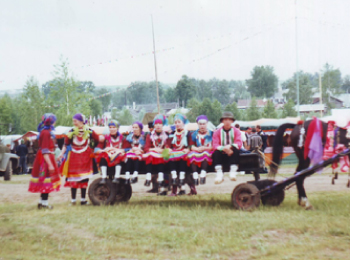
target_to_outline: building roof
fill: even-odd
[[[237,107],[240,109],[244,109],[250,106],[251,100],[249,100],[239,99],[237,103]],[[258,99],[256,101],[257,103],[257,107],[265,107],[266,104],[268,100],[266,99]]]
[[[325,105],[323,104],[305,104],[303,105],[299,105],[299,111],[302,112],[307,112],[324,111],[325,109]],[[293,107],[296,109],[297,109],[297,106]]]
[[[139,104],[136,106],[138,111],[139,110],[143,109],[147,112],[154,112],[157,108],[157,103],[153,103],[151,104]],[[170,103],[161,103],[160,105],[161,109],[168,111],[172,109],[175,109],[179,107],[178,103],[177,102],[174,102]]]

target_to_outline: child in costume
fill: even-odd
[[[167,126],[167,118],[163,115],[157,115],[154,119],[154,130],[146,137],[146,141],[144,149],[145,154],[143,155],[146,165],[146,177],[145,186],[150,186],[152,178],[152,171],[158,172],[158,178],[159,188],[158,195],[166,195],[165,185],[164,180],[164,171],[166,162],[165,154],[168,147],[168,134],[164,131],[163,126]]]
[[[207,129],[208,119],[206,115],[201,115],[197,117],[196,121],[198,125],[198,130],[192,133],[191,138],[190,147],[191,151],[187,157],[188,165],[191,166],[194,181],[196,186],[198,183],[198,169],[201,169],[200,176],[200,183],[205,184],[208,165],[212,165],[212,157],[213,151],[212,140],[213,132]]]
[[[76,197],[77,189],[81,188],[81,205],[87,205],[86,196],[86,191],[88,184],[89,178],[93,176],[93,150],[90,146],[91,142],[93,141],[97,143],[103,141],[103,136],[99,136],[91,129],[86,124],[86,120],[84,115],[79,113],[73,116],[73,123],[74,127],[68,133],[65,139],[65,144],[59,157],[59,160],[65,156],[65,159],[61,166],[62,175],[66,176],[66,181],[64,186],[71,188],[71,201],[72,205],[76,205]]]
[[[51,209],[53,208],[48,202],[49,193],[59,191],[61,182],[58,168],[55,159],[54,150],[55,152],[55,137],[51,130],[54,130],[54,125],[56,121],[56,116],[50,113],[46,113],[42,118],[42,122],[38,126],[38,130],[39,134],[38,138],[39,142],[39,149],[36,156],[33,166],[29,188],[29,192],[37,193],[41,193],[40,198],[38,205],[38,209],[44,208],[45,209]]]
[[[138,180],[138,175],[140,164],[141,160],[142,162],[143,149],[145,145],[145,139],[143,131],[143,125],[141,122],[137,121],[132,124],[133,132],[128,135],[126,139],[127,142],[129,143],[130,147],[126,154],[127,161],[126,164],[126,176],[130,176],[130,174],[133,170],[132,180],[131,178],[131,183],[136,183]]]

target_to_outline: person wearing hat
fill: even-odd
[[[145,186],[150,186],[152,179],[152,172],[158,172],[158,178],[159,188],[158,195],[166,195],[166,191],[165,187],[164,176],[165,164],[167,163],[167,159],[165,157],[165,152],[168,147],[169,149],[168,140],[168,134],[164,131],[163,127],[169,123],[167,119],[164,115],[158,114],[154,119],[153,123],[154,129],[146,138],[144,149],[143,159],[146,164],[146,175]]]
[[[62,175],[66,176],[66,181],[64,187],[68,187],[71,188],[71,201],[72,205],[76,205],[76,197],[77,189],[81,188],[81,205],[87,205],[86,194],[89,178],[93,177],[93,156],[92,142],[97,143],[103,142],[104,138],[91,129],[86,125],[87,121],[83,114],[78,113],[73,116],[73,123],[74,127],[67,133],[65,140],[65,144],[60,155],[57,159],[60,160],[65,157],[65,159],[61,166]]]
[[[213,147],[215,151],[213,154],[213,161],[216,173],[215,184],[219,184],[223,182],[223,168],[224,164],[230,165],[230,179],[235,182],[237,174],[239,159],[239,151],[242,147],[242,143],[241,134],[239,130],[232,125],[235,120],[231,112],[223,112],[223,114],[219,121],[224,125],[215,131],[213,137]]]
[[[133,133],[132,131],[127,137],[126,140],[130,148],[127,149],[126,157],[127,159],[125,176],[130,176],[131,171],[133,171],[132,180],[131,178],[131,183],[136,183],[138,180],[138,175],[140,163],[142,160],[143,149],[145,144],[145,139],[143,129],[143,125],[141,122],[137,121],[132,124]]]
[[[182,195],[186,194],[185,191],[185,182],[187,163],[187,156],[190,150],[189,149],[190,134],[185,127],[185,126],[189,121],[184,115],[180,114],[176,114],[174,117],[175,128],[169,137],[169,145],[171,150],[169,158],[169,168],[171,172],[172,180],[172,192],[170,196]],[[189,183],[192,196],[197,194],[194,184]],[[178,194],[177,191],[178,185],[180,190]]]
[[[200,176],[200,183],[205,184],[208,165],[212,165],[212,157],[213,151],[212,142],[213,132],[207,128],[208,123],[208,119],[206,115],[201,115],[197,117],[196,121],[198,125],[198,130],[194,131],[191,136],[190,147],[191,152],[188,155],[188,163],[191,167],[195,184],[198,185],[198,173],[201,169]]]
[[[120,125],[118,121],[111,119],[108,125],[109,129],[109,134],[105,135],[104,138],[105,139],[102,150],[97,151],[96,161],[100,166],[102,177],[101,184],[106,184],[107,173],[114,176],[113,183],[119,183],[120,176],[122,167],[121,168],[121,163],[125,161],[126,157],[126,151],[129,149],[125,149],[126,143],[125,139],[123,135],[118,132]],[[130,184],[130,172],[129,174],[125,174],[126,184]]]

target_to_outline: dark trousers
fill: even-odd
[[[22,172],[23,173],[27,173],[26,157],[27,156],[20,156],[20,165]]]
[[[49,194],[47,193],[41,193],[41,195],[40,196],[42,200],[48,200]]]
[[[139,169],[140,161],[138,159],[132,160],[134,159],[128,159],[126,163],[126,171],[128,172],[132,172],[137,171],[138,173]]]
[[[164,164],[163,164],[147,164],[146,167],[146,173],[156,173],[163,172],[164,174],[165,166]]]
[[[169,167],[170,171],[185,172],[186,172],[186,169],[187,165],[186,161],[182,160],[178,160],[180,161],[170,161],[169,163]]]
[[[225,168],[228,166],[233,165],[238,165],[239,163],[239,150],[238,150],[235,148],[233,148],[233,154],[230,156],[229,156],[225,153],[218,150],[216,150],[213,154],[212,159],[213,157],[213,162],[214,166],[221,165]]]
[[[193,172],[199,172],[199,170],[202,170],[207,171],[208,166],[208,162],[206,160],[201,163],[201,167],[199,167],[194,163],[191,164],[192,173]]]

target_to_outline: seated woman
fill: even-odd
[[[208,165],[212,165],[212,160],[211,155],[212,157],[213,151],[212,140],[213,132],[207,129],[208,119],[206,115],[199,115],[196,120],[198,125],[198,130],[192,133],[190,145],[191,145],[191,151],[188,155],[188,165],[191,165],[192,172],[195,185],[198,185],[198,169],[201,169],[200,176],[200,183],[205,185],[206,176]]]
[[[100,166],[102,177],[101,184],[106,184],[107,173],[109,169],[114,175],[113,183],[119,183],[119,181],[121,170],[121,163],[125,161],[126,155],[125,151],[123,148],[125,145],[125,138],[120,134],[118,130],[120,126],[119,122],[115,120],[110,120],[108,125],[110,134],[105,135],[105,141],[102,150],[97,151],[96,161]],[[125,174],[126,184],[130,183],[130,175]]]
[[[87,205],[86,196],[86,191],[88,184],[89,178],[93,176],[93,157],[92,159],[93,150],[90,145],[93,141],[97,143],[102,142],[104,140],[103,136],[99,136],[91,129],[87,126],[85,116],[79,113],[73,116],[73,122],[74,128],[69,131],[65,140],[65,144],[58,159],[59,161],[66,154],[65,162],[61,165],[62,175],[66,176],[66,181],[64,186],[71,188],[71,195],[72,199],[71,202],[74,206],[76,203],[76,192],[79,187],[81,190],[81,205]]]
[[[157,115],[154,120],[154,130],[146,137],[146,141],[144,149],[145,154],[142,156],[145,161],[146,165],[146,177],[145,186],[150,186],[152,178],[152,171],[157,172],[158,176],[159,190],[158,195],[166,195],[167,193],[165,189],[164,176],[164,172],[166,161],[164,154],[164,149],[168,148],[168,134],[163,130],[163,126],[167,125],[167,118],[163,115]]]
[[[126,164],[126,176],[130,176],[130,174],[133,170],[132,180],[131,178],[131,183],[137,183],[138,179],[138,175],[140,164],[142,160],[143,150],[145,143],[145,139],[143,131],[142,133],[143,128],[143,124],[141,122],[137,121],[132,124],[132,126],[133,132],[128,135],[126,139],[127,143],[129,143],[130,147],[126,154],[127,161]]]
[[[171,149],[169,160],[169,167],[171,171],[172,181],[172,192],[170,196],[183,195],[185,194],[185,176],[187,164],[187,156],[189,152],[188,146],[189,148],[190,133],[185,129],[185,125],[189,122],[186,117],[181,114],[176,114],[174,117],[175,128],[175,132],[169,136],[169,145]],[[195,195],[196,193],[195,187],[193,184],[189,184],[191,190],[191,194]],[[178,185],[180,187],[180,191],[177,195],[177,189]],[[176,174],[179,173],[179,176]]]

